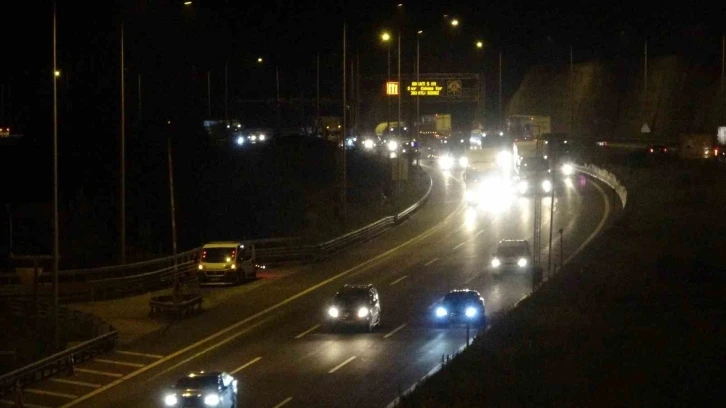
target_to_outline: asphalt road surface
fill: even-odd
[[[31,385],[24,393],[25,407],[163,407],[164,388],[191,370],[227,370],[239,379],[238,407],[386,407],[401,393],[437,367],[445,355],[453,355],[468,343],[466,326],[442,328],[433,325],[430,317],[437,302],[451,289],[470,288],[482,292],[491,324],[532,290],[531,278],[526,273],[495,277],[487,267],[499,239],[533,239],[533,198],[516,198],[503,205],[469,209],[463,202],[462,170],[440,171],[432,162],[427,169],[433,180],[433,192],[427,204],[411,219],[371,241],[343,252],[328,261],[297,268],[270,270],[254,283],[237,287],[204,289],[234,291],[240,294],[226,304],[170,326],[163,332],[140,338],[130,349],[118,350],[78,366],[72,376],[60,376]],[[579,251],[588,240],[599,232],[619,208],[614,195],[604,184],[577,174],[571,186],[557,194],[555,206],[552,265],[558,265]],[[327,332],[324,324],[326,303],[344,283],[373,283],[380,291],[383,325],[372,332]],[[549,260],[550,199],[542,198],[542,261],[546,268]],[[556,230],[563,228],[563,243]],[[478,333],[470,327],[470,337]]]

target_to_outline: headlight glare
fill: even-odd
[[[491,265],[494,267],[499,267],[501,263],[499,259],[497,258],[493,258],[491,262]]]
[[[517,263],[518,263],[518,266],[523,267],[525,267],[527,264],[527,259],[525,258],[520,258]]]
[[[447,310],[443,307],[438,307],[436,310],[436,316],[439,317],[443,317],[447,315]]]
[[[574,173],[574,169],[572,165],[568,163],[562,166],[562,170],[563,174],[567,175],[571,175]]]
[[[339,315],[339,310],[335,307],[331,307],[328,311],[329,316],[330,316],[333,318],[337,318]]]
[[[169,394],[165,396],[164,401],[166,406],[173,406],[177,404],[178,403],[178,399],[176,395],[174,394]]]
[[[475,316],[477,313],[477,312],[476,308],[472,307],[467,307],[465,311],[465,315],[470,318]]]
[[[215,394],[209,394],[204,397],[204,404],[210,406],[216,406],[220,403],[220,399],[219,395]]]
[[[357,313],[358,317],[362,318],[368,316],[369,312],[369,309],[366,307],[361,307],[358,311]]]
[[[469,162],[467,157],[461,157],[459,160],[459,165],[462,167],[466,167],[468,166]]]

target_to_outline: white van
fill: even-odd
[[[198,275],[200,283],[238,283],[246,279],[255,279],[257,269],[254,244],[237,241],[219,241],[205,244],[200,255],[198,267]]]

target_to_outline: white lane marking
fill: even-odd
[[[440,303],[444,298],[445,297],[441,297],[432,304],[428,307],[429,311],[431,309]]]
[[[320,327],[320,324],[318,324],[301,333],[294,337],[295,339],[299,339]]]
[[[32,404],[24,402],[23,403],[23,407],[32,408],[52,408],[52,407],[41,405]],[[15,401],[4,400],[0,400],[0,403],[13,406],[13,407],[17,406]]]
[[[459,244],[454,247],[453,250],[455,250],[464,245],[467,242],[463,242]]]
[[[428,262],[424,264],[424,266],[428,266],[435,262],[439,260],[439,258],[435,258],[433,259]]]
[[[591,183],[600,191],[605,203],[605,210],[600,222],[595,230],[580,246],[577,250],[564,261],[565,265],[580,252],[585,246],[588,243],[598,235],[604,224],[610,212],[610,204],[605,193],[601,187],[594,183]],[[415,383],[402,393],[403,396],[410,394],[417,386],[422,381],[431,376],[441,369],[441,364],[439,363],[417,383]],[[397,406],[400,401],[400,397],[397,397],[386,406],[386,408],[392,408]],[[515,303],[514,308],[516,306],[529,295],[524,295]],[[429,307],[429,309],[433,308],[441,299]],[[491,325],[486,328],[488,331]]]
[[[78,396],[73,394],[69,394],[61,393],[54,392],[31,388],[25,388],[24,391],[30,393],[34,394],[61,397],[69,399],[74,399],[78,398]]]
[[[251,321],[280,308],[289,303],[339,279],[372,265],[405,247],[421,241],[429,237],[443,228],[464,208],[464,201],[460,200],[458,206],[440,223],[421,234],[391,249],[308,288],[282,301],[231,325],[224,329],[210,335],[205,338],[149,364],[127,375],[58,408],[68,408],[74,406],[126,381],[179,356],[189,351],[239,328]],[[223,341],[210,348],[220,347]]]
[[[103,385],[99,384],[98,384],[80,381],[71,380],[59,378],[50,378],[50,381],[55,382],[61,383],[68,384],[83,386],[94,388],[99,388]]]
[[[232,375],[233,375],[242,370],[255,363],[259,361],[263,357],[257,357],[252,360],[248,362],[234,370],[229,373]]]
[[[348,363],[357,358],[357,356],[352,356],[329,371],[328,373],[333,373],[344,366]]]
[[[97,362],[127,366],[138,368],[144,367],[144,364],[133,363],[114,360],[102,359],[94,359],[93,361]]]
[[[75,368],[75,371],[91,374],[101,375],[104,376],[115,377],[119,378],[123,377],[123,374],[110,372],[101,371],[89,369],[81,368]]]
[[[474,235],[474,237],[476,237],[480,235],[486,231],[483,229],[481,230]]]
[[[407,275],[405,275],[403,276],[398,279],[397,279],[390,284],[391,286],[394,285],[407,278]]]
[[[164,374],[206,353],[220,346],[229,342],[261,325],[266,322],[272,318],[272,315],[252,325],[220,342],[213,345],[195,354],[152,377],[151,376],[151,380],[155,379]]]
[[[603,216],[600,221],[594,232],[579,246],[577,250],[568,257],[563,263],[566,264],[580,252],[594,237],[598,235],[600,231],[604,226],[610,212],[610,204],[606,194],[603,190],[599,185],[595,183],[590,183],[597,188],[603,197],[605,204],[605,210]]]
[[[294,398],[291,397],[289,397],[287,398],[279,403],[272,408],[278,408],[283,406],[289,402]]]
[[[389,337],[391,336],[400,330],[404,328],[407,324],[404,323],[396,328],[395,329],[384,336],[384,339]]]
[[[135,352],[129,351],[115,350],[116,353],[135,356],[146,357],[158,359],[160,359],[164,357],[163,355],[152,354]]]
[[[470,278],[467,280],[466,280],[464,284],[467,285],[475,279],[481,276],[481,274],[475,274]]]

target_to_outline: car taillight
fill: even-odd
[[[650,148],[650,152],[653,153],[654,152],[653,148]]]
[[[203,261],[205,258],[206,260],[206,251],[203,251],[202,256]]]

